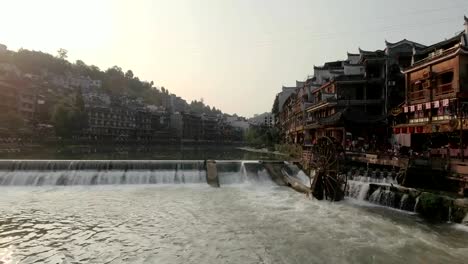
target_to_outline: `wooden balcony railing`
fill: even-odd
[[[423,99],[425,94],[424,95],[424,90],[419,90],[421,91],[410,92],[409,95],[410,99],[414,100]]]
[[[435,89],[435,93],[436,95],[440,95],[450,93],[454,91],[453,87],[451,83],[446,84],[440,85]]]

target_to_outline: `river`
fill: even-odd
[[[252,182],[243,172],[222,173],[221,188],[212,188],[205,183],[202,174],[188,184],[178,184],[174,181],[156,184],[73,185],[69,186],[2,186],[0,204],[0,263],[271,263],[465,263],[468,258],[468,233],[456,225],[429,225],[416,215],[356,201],[351,199],[337,203],[322,202],[309,199],[285,186],[278,186],[264,177]]]
[[[276,184],[260,162],[254,161],[218,161],[217,166],[220,188],[213,188],[207,184],[203,161],[96,161],[92,160],[74,161],[5,161],[0,161],[0,263],[195,263],[465,263],[468,258],[468,233],[464,226],[451,224],[429,224],[414,214],[350,199],[335,203],[311,200],[287,187]]]
[[[185,144],[171,145],[93,145],[53,146],[49,145],[39,146],[16,146],[12,147],[0,146],[0,159],[53,159],[57,160],[64,159],[110,160],[195,160],[217,159],[220,160],[272,160],[279,159],[283,160],[284,156],[275,155],[271,153],[253,152],[244,150],[234,145],[224,145],[220,144],[204,145],[189,145]]]

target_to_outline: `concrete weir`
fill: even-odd
[[[219,182],[217,169],[215,160],[208,160],[206,161],[207,183],[212,187],[214,187],[219,188],[220,186]]]

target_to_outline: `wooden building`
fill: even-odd
[[[455,36],[422,49],[413,51],[412,64],[404,70],[406,89],[405,103],[401,108],[400,113],[393,124],[393,128],[396,140],[401,144],[420,150],[425,142],[431,142],[433,148],[451,144],[457,144],[461,138],[451,141],[452,136],[462,129],[462,138],[466,138],[468,127],[467,115],[468,89],[468,18],[465,17],[465,30]]]

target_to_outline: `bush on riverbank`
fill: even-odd
[[[251,126],[245,134],[245,140],[249,146],[256,148],[266,148],[271,151],[275,150],[275,144],[279,142],[279,133],[277,128],[273,128],[262,126]]]
[[[302,146],[293,144],[279,144],[275,145],[275,150],[281,153],[283,153],[294,159],[298,159],[302,157]]]
[[[423,192],[419,197],[419,202],[416,211],[428,220],[440,222],[443,221],[449,221],[450,214],[449,210],[453,207],[453,199],[445,196],[438,195],[433,193]]]

